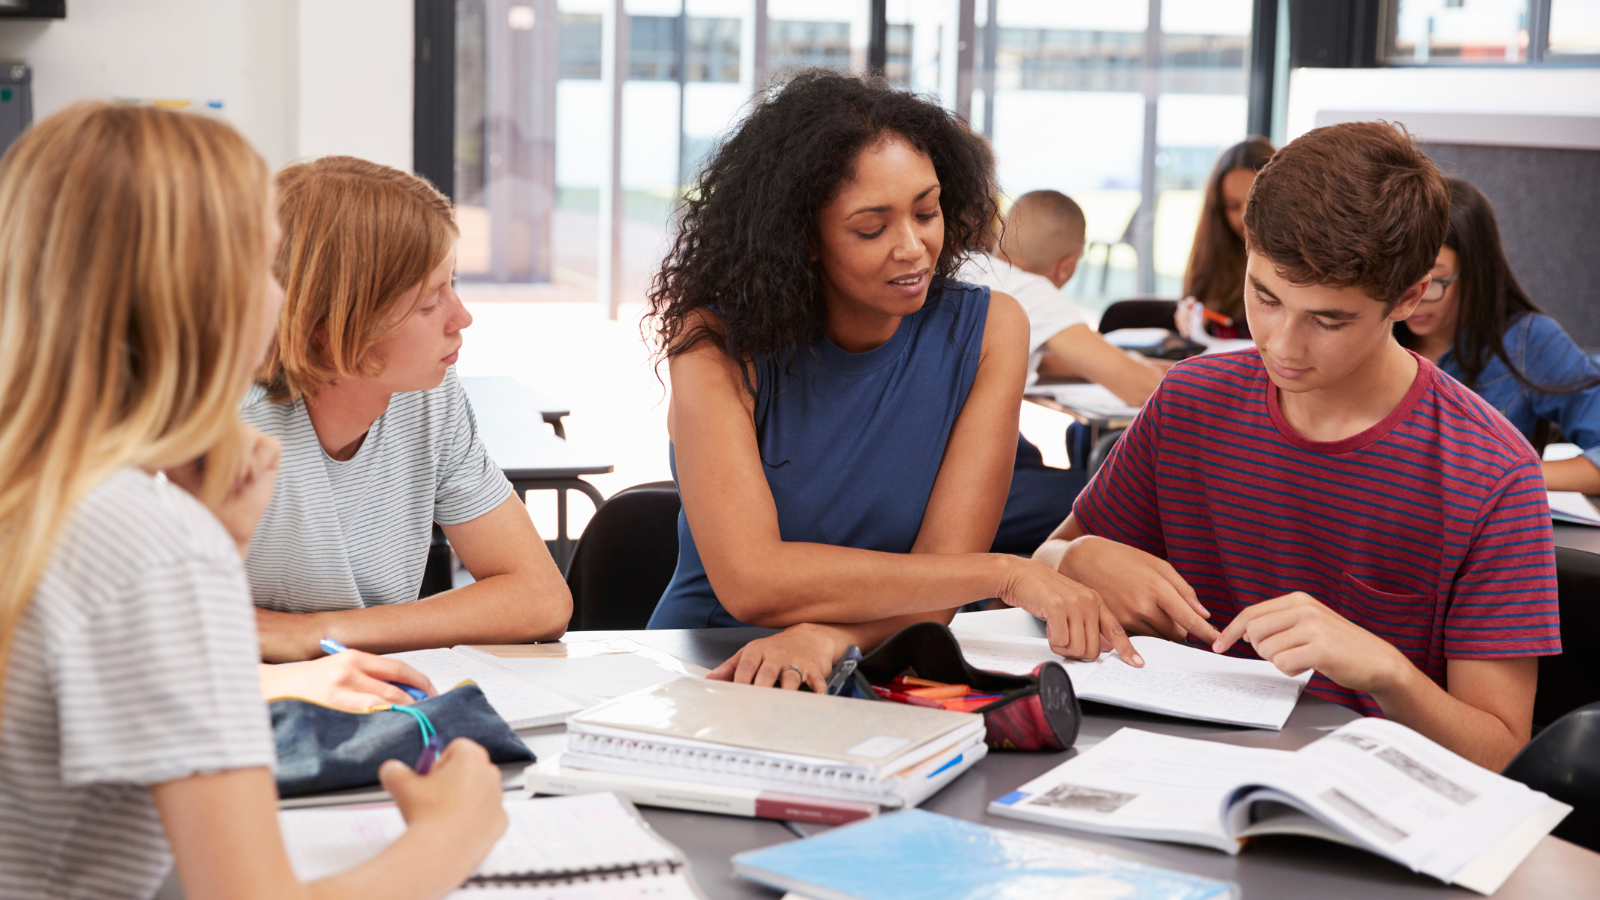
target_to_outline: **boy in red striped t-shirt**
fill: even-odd
[[[1385,715],[1492,769],[1501,769],[1530,737],[1538,657],[1560,652],[1551,526],[1539,461],[1522,436],[1480,397],[1394,341],[1392,326],[1416,310],[1447,228],[1449,196],[1436,167],[1404,134],[1379,122],[1317,128],[1280,150],[1255,181],[1245,215],[1248,248],[1246,314],[1257,349],[1202,357],[1175,365],[1037,557],[1097,592],[1129,632],[1203,641],[1218,652],[1254,652],[1290,674],[1316,670],[1309,691],[1371,715]]]

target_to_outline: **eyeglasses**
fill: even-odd
[[[1421,297],[1421,301],[1427,303],[1437,302],[1443,299],[1446,292],[1450,286],[1460,279],[1462,273],[1458,272],[1457,275],[1447,278],[1437,278],[1433,279]]]

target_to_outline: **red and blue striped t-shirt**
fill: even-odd
[[[1481,398],[1419,356],[1416,380],[1400,405],[1379,424],[1338,442],[1311,442],[1297,433],[1280,412],[1275,390],[1256,351],[1250,350],[1194,358],[1174,367],[1077,500],[1073,514],[1085,530],[1165,558],[1195,590],[1219,631],[1247,605],[1301,590],[1388,641],[1443,687],[1447,660],[1541,656],[1561,652],[1551,524],[1540,463],[1525,439]],[[1382,715],[1372,696],[1341,687],[1318,672],[1307,690],[1368,715]],[[1233,652],[1254,655],[1242,641]]]

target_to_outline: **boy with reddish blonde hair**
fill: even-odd
[[[1518,432],[1478,396],[1396,342],[1391,327],[1415,311],[1448,226],[1449,195],[1438,170],[1407,136],[1385,123],[1351,123],[1314,130],[1280,150],[1255,181],[1245,219],[1248,253],[1245,308],[1257,349],[1197,358],[1174,366],[1062,524],[1035,556],[1097,591],[1129,632],[1201,641],[1216,651],[1259,655],[1290,675],[1315,670],[1308,691],[1370,715],[1384,715],[1491,769],[1501,769],[1529,738],[1539,656],[1560,653],[1552,535],[1539,460]]]

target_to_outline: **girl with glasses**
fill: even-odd
[[[1433,279],[1415,313],[1395,327],[1400,343],[1435,362],[1441,369],[1475,391],[1497,409],[1540,450],[1551,439],[1550,425],[1559,426],[1563,437],[1584,450],[1579,457],[1542,463],[1548,489],[1600,493],[1600,371],[1554,319],[1542,313],[1519,285],[1506,259],[1492,205],[1480,191],[1461,179],[1448,178],[1451,200],[1450,228],[1431,274]]]

